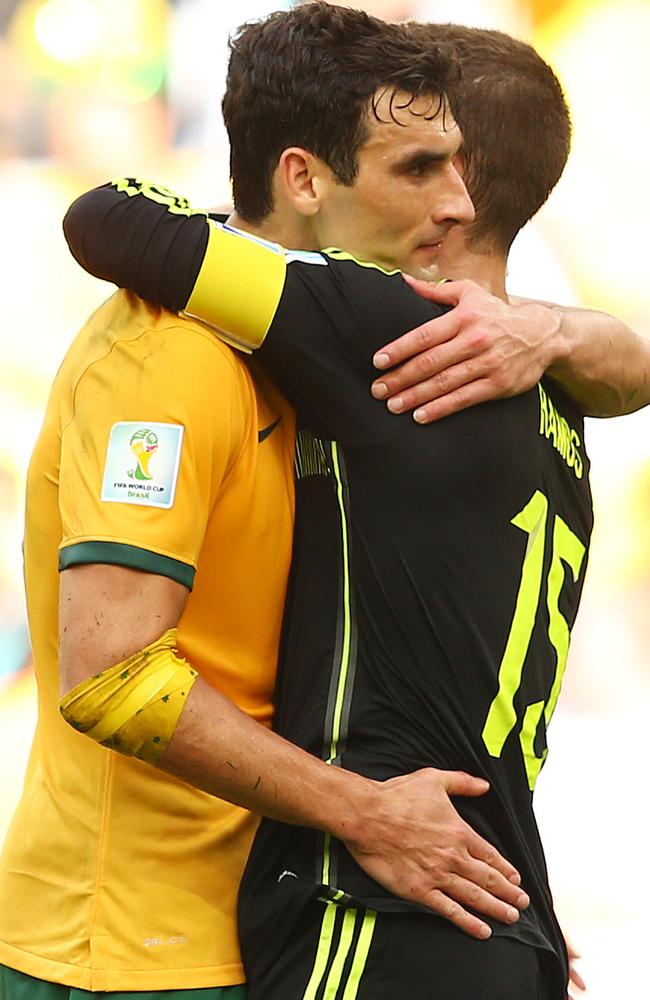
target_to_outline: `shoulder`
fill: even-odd
[[[329,248],[319,253],[287,251],[287,280],[285,288],[285,303],[294,302],[298,308],[307,306],[310,298],[326,306],[332,320],[339,324],[365,325],[370,321],[387,330],[392,338],[448,311],[448,307],[427,301],[416,294],[403,278],[401,271],[388,269],[370,261],[361,260],[348,252],[335,248]]]
[[[119,393],[126,389],[148,394],[157,391],[169,391],[209,397],[218,385],[246,394],[250,389],[250,376],[243,358],[199,321],[184,318],[143,300],[127,291],[119,291],[92,315],[74,344],[70,359],[77,381],[114,380],[114,390]]]
[[[320,273],[321,277],[336,275],[342,275],[350,280],[354,279],[376,281],[386,284],[386,279],[392,279],[391,284],[405,285],[401,277],[401,272],[397,269],[389,270],[376,263],[361,259],[348,252],[338,248],[332,247],[319,251],[284,250],[284,255],[288,269],[303,270],[316,276]]]
[[[104,440],[108,428],[119,422],[151,420],[164,424],[182,425],[203,450],[221,448],[226,442],[234,455],[255,422],[255,386],[244,360],[200,323],[183,319],[163,309],[147,303],[126,292],[119,292],[98,309],[82,330],[67,355],[57,377],[47,408],[63,433],[81,434],[86,443]]]

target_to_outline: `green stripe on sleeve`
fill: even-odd
[[[104,564],[117,565],[167,577],[185,586],[191,591],[194,583],[195,571],[194,567],[176,559],[128,544],[99,541],[72,544],[59,550],[59,572],[76,565],[93,564]]]

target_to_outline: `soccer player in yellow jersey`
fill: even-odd
[[[102,563],[102,590],[93,604],[94,621],[113,646],[108,658],[117,659],[156,638],[154,620],[168,626],[170,591],[187,598],[174,642],[204,679],[258,723],[269,725],[277,643],[291,542],[293,418],[286,404],[261,374],[254,380],[236,355],[204,329],[122,292],[97,310],[72,346],[56,379],[29,472],[25,554],[27,600],[39,692],[39,722],[23,799],[7,838],[2,867],[2,960],[15,969],[80,990],[146,990],[240,984],[242,976],[233,920],[237,881],[256,822],[250,813],[192,788],[132,757],[120,756],[73,731],[60,716],[56,621],[62,616],[64,635],[78,626],[58,577],[84,582]]]
[[[256,823],[246,809],[324,832],[342,840],[366,871],[388,888],[435,910],[479,938],[490,929],[468,906],[495,919],[514,921],[528,901],[513,866],[459,818],[448,796],[485,794],[487,782],[461,773],[429,770],[382,783],[336,769],[289,744],[268,729],[280,619],[289,561],[292,508],[292,417],[266,379],[204,328],[121,292],[97,310],[74,342],[56,378],[29,471],[25,556],[27,599],[39,692],[39,720],[22,800],[9,831],[0,868],[0,997],[4,1000],[77,1000],[89,992],[118,992],[120,998],[190,991],[194,1000],[232,1000],[240,994],[243,975],[235,932],[235,895]],[[334,75],[344,94],[358,92],[342,142],[359,139],[361,116],[380,87],[405,88],[431,109],[433,96],[443,93],[453,68],[445,53],[416,43],[408,33],[355,12],[317,6],[286,15],[286,31],[297,21],[303,61],[319,51],[327,62],[334,51],[347,76]],[[418,120],[443,167],[430,199],[413,213],[427,217],[431,198],[450,221],[471,217],[469,198],[450,160],[458,141],[425,116]],[[246,306],[268,308],[263,287]]]

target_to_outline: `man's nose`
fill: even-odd
[[[463,180],[453,162],[449,162],[445,176],[445,196],[439,200],[436,206],[435,219],[438,224],[446,220],[451,224],[460,224],[464,225],[473,222],[475,215],[474,207]]]

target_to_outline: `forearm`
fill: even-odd
[[[325,831],[344,840],[357,840],[362,822],[371,815],[376,784],[356,774],[333,767],[297,747],[252,719],[204,680],[198,678],[190,694],[170,744],[158,763],[160,768],[204,791],[268,817]]]
[[[557,381],[579,404],[586,415],[597,417],[611,417],[633,412],[650,403],[650,341],[636,334],[619,319],[601,312],[543,303],[559,315],[560,321],[552,347],[553,359],[546,373]],[[512,299],[513,305],[525,301]]]
[[[85,736],[126,755],[137,756],[213,795],[272,818],[324,830],[340,837],[354,837],[353,818],[360,817],[378,784],[330,766],[278,736],[245,714],[225,695],[197,674],[195,666],[177,651],[175,628],[184,610],[188,591],[181,585],[161,576],[113,566],[76,566],[61,573],[59,669],[63,696],[60,707],[65,720]],[[142,614],[142,606],[152,609],[151,614]],[[168,686],[170,676],[179,679]]]

